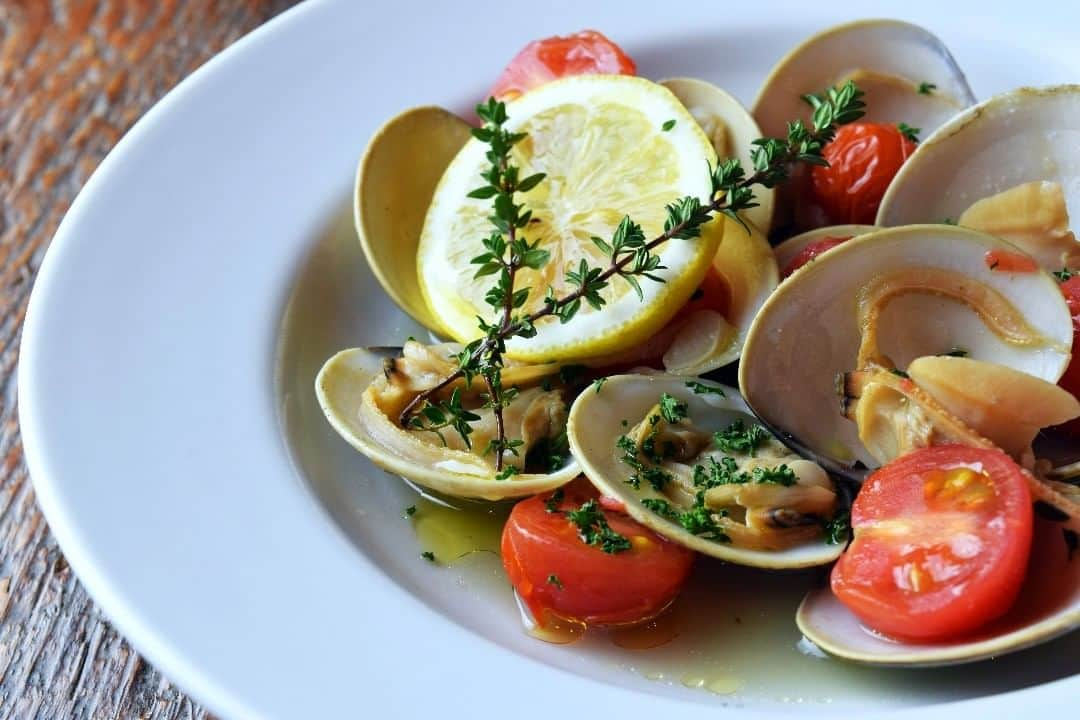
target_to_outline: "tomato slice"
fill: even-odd
[[[878,470],[867,479],[853,503],[851,514],[854,540],[831,571],[832,593],[868,626],[886,635],[925,642],[962,636],[1002,615],[1015,601],[1025,574],[1032,538],[1033,510],[1027,482],[1020,468],[1003,451],[945,445],[913,451]]]
[[[1076,275],[1062,283],[1061,288],[1065,295],[1068,306],[1072,316],[1074,330],[1073,345],[1073,357],[1059,383],[1063,388],[1075,396],[1080,397],[1080,275]],[[1060,427],[1073,435],[1080,437],[1080,419],[1076,419]]]
[[[916,148],[916,144],[909,139],[893,124],[858,122],[841,126],[834,139],[822,150],[829,167],[814,166],[811,173],[812,201],[825,212],[830,224],[873,224],[882,198],[889,184],[901,166]]]
[[[565,514],[598,497],[597,492],[582,478],[564,487],[561,500],[552,501],[552,493],[532,497],[516,504],[504,528],[501,544],[502,559],[510,581],[538,621],[542,623],[552,615],[593,625],[626,625],[648,620],[662,612],[676,597],[690,572],[695,556],[692,551],[664,539],[627,516],[610,510],[603,512],[609,526],[630,540],[630,549],[612,554],[584,542],[577,527]],[[549,513],[549,501],[556,511]]]
[[[826,252],[851,239],[852,235],[842,237],[827,237],[809,244],[805,247],[794,257],[783,271],[782,276],[785,279],[797,270]]]
[[[530,42],[514,57],[494,84],[490,94],[499,100],[511,100],[530,90],[562,77],[587,74],[613,74],[636,75],[636,66],[632,59],[623,52],[621,48],[599,32],[592,30],[585,30],[568,36],[556,36]]]

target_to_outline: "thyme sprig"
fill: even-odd
[[[517,391],[502,387],[501,376],[507,339],[537,335],[536,323],[551,316],[565,324],[571,321],[585,303],[597,311],[608,302],[602,293],[616,277],[624,281],[642,298],[641,278],[663,283],[660,271],[666,270],[655,251],[669,241],[698,239],[704,224],[721,214],[749,229],[739,213],[758,206],[753,187],[771,188],[788,180],[793,163],[827,166],[822,148],[834,138],[838,126],[860,119],[864,112],[863,94],[852,81],[817,95],[803,96],[814,110],[809,124],[799,119],[788,123],[786,138],[755,139],[751,153],[753,172],[748,174],[737,158],[723,160],[709,167],[711,191],[706,201],[688,196],[667,205],[663,232],[649,240],[640,225],[625,215],[609,239],[591,238],[607,259],[606,265],[593,266],[584,259],[566,271],[566,279],[573,289],[559,296],[549,287],[538,310],[521,312],[534,289],[514,287],[517,272],[524,267],[539,271],[549,260],[549,253],[522,235],[532,219],[531,211],[516,202],[516,194],[530,191],[544,179],[542,172],[519,179],[520,169],[511,162],[511,150],[526,134],[507,131],[506,105],[491,98],[475,108],[484,125],[472,131],[475,138],[487,144],[488,168],[481,174],[485,184],[468,193],[471,198],[492,200],[492,234],[483,241],[485,252],[471,260],[478,268],[474,277],[498,276],[484,300],[498,312],[493,322],[477,318],[483,336],[467,344],[457,356],[458,368],[434,386],[415,396],[401,411],[400,425],[431,430],[421,418],[438,394],[462,377],[468,387],[478,375],[486,382],[485,406],[492,408],[496,422],[496,436],[484,450],[495,454],[496,470],[501,472],[505,454],[517,455],[516,446],[506,440],[502,412]],[[458,429],[459,425],[451,421],[448,426]]]

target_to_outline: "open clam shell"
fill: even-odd
[[[384,379],[385,358],[361,348],[340,351],[324,364],[316,378],[316,393],[323,412],[334,429],[350,444],[384,470],[399,475],[420,485],[448,495],[489,500],[497,500],[530,495],[550,490],[568,482],[579,474],[578,464],[570,458],[566,466],[551,474],[517,474],[505,480],[496,480],[490,465],[477,455],[424,442],[404,430],[383,413],[372,399],[371,388]]]
[[[719,159],[738,158],[744,168],[754,168],[750,153],[754,141],[763,136],[761,129],[748,110],[732,95],[709,82],[691,78],[673,78],[659,82],[677,97],[699,124],[712,143]],[[755,191],[755,199],[759,206],[741,213],[745,219],[753,223],[763,234],[768,235],[771,226],[774,197],[774,189],[759,187]]]
[[[794,118],[810,119],[810,108],[801,100],[803,94],[820,92],[822,88],[853,80],[866,93],[867,121],[894,123],[904,122],[928,134],[962,109],[975,103],[975,98],[962,72],[949,51],[937,37],[919,26],[893,20],[867,20],[839,25],[816,34],[795,48],[779,61],[765,81],[753,106],[753,115],[767,136],[782,137],[786,135],[786,122]]]
[[[648,509],[641,501],[647,499],[661,500],[666,497],[644,482],[635,488],[628,482],[633,470],[621,460],[623,452],[616,445],[618,438],[628,432],[628,427],[645,417],[664,392],[687,404],[687,415],[696,426],[722,430],[737,420],[754,425],[755,417],[735,389],[687,376],[653,375],[622,375],[609,378],[598,393],[588,389],[580,395],[571,408],[567,432],[572,452],[589,480],[604,494],[622,501],[628,514],[658,533],[693,550],[737,564],[774,569],[806,567],[827,564],[839,556],[843,545],[825,543],[824,538],[781,550],[763,550],[743,548],[695,535],[682,526]],[[715,388],[725,394],[693,391],[693,386]]]
[[[877,224],[887,226],[948,220],[998,234],[1019,244],[1049,270],[1080,264],[1080,244],[1068,229],[1067,220],[1080,218],[1080,84],[1042,88],[1023,88],[999,95],[961,113],[924,140],[894,178],[880,205]],[[999,208],[971,207],[977,202],[1019,187],[1020,192],[998,201]],[[1058,185],[1051,193],[1050,182]]]
[[[375,134],[369,143],[357,170],[354,197],[355,225],[361,245],[373,273],[389,296],[409,315],[433,332],[445,336],[449,335],[427,305],[420,290],[417,274],[416,256],[423,224],[432,195],[445,169],[470,136],[470,128],[463,120],[445,109],[432,106],[423,106],[406,110],[385,123]]]
[[[796,621],[801,631],[810,641],[829,654],[860,663],[893,666],[933,666],[957,664],[992,658],[1039,644],[1074,630],[1080,625],[1080,562],[1069,560],[1067,546],[1062,541],[1060,524],[1049,520],[1036,518],[1032,556],[1027,575],[1016,603],[1004,616],[970,637],[939,643],[898,642],[881,636],[862,626],[858,619],[826,588],[813,591],[804,599],[797,612]]]
[[[841,416],[836,376],[864,367],[859,357],[866,350],[865,311],[876,312],[872,348],[901,370],[916,358],[962,348],[970,357],[1004,365],[1055,383],[1069,363],[1073,329],[1068,309],[1055,279],[1043,271],[1016,273],[991,270],[987,252],[1016,252],[1014,247],[998,238],[966,229],[941,225],[921,225],[881,230],[854,238],[812,262],[779,286],[754,320],[745,346],[740,371],[740,386],[749,405],[770,425],[793,436],[817,454],[847,466],[860,459],[868,468],[878,464],[859,440],[856,425]],[[1011,336],[1001,322],[1015,320],[1017,333]]]

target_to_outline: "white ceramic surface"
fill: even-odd
[[[349,192],[357,159],[375,127],[405,106],[433,102],[464,111],[521,45],[535,37],[596,26],[625,45],[645,76],[700,75],[749,100],[773,62],[808,33],[840,20],[886,14],[923,23],[947,41],[980,97],[1016,85],[1076,81],[1080,67],[1073,35],[1080,16],[1049,4],[951,6],[946,16],[935,2],[856,4],[761,3],[677,11],[662,3],[557,3],[379,4],[314,0],[284,14],[196,72],[140,121],[95,173],[68,213],[43,263],[24,329],[19,384],[25,450],[41,506],[75,571],[112,620],[165,673],[225,717],[549,717],[562,706],[618,717],[715,717],[718,703],[728,705],[727,717],[777,711],[867,717],[899,705],[923,704],[910,717],[985,717],[1060,709],[1080,693],[1077,634],[1006,660],[948,671],[879,672],[800,655],[790,661],[790,694],[751,691],[722,698],[634,672],[645,661],[615,647],[545,645],[523,635],[493,559],[480,557],[469,572],[424,565],[410,527],[397,516],[416,495],[373,468],[332,433],[314,403],[313,373],[332,351],[356,344],[394,344],[418,329],[390,304],[365,269],[350,224]],[[746,662],[767,665],[770,651],[742,630]],[[794,611],[766,600],[745,608],[748,628],[769,612]],[[732,581],[770,586],[802,581],[732,575]],[[799,634],[789,632],[780,651],[791,653]]]

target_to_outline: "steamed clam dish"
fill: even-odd
[[[413,108],[390,120],[372,139],[356,174],[356,225],[368,263],[392,299],[433,334],[430,343],[409,339],[391,358],[373,348],[345,349],[327,360],[316,380],[317,397],[332,428],[376,466],[445,498],[515,502],[502,531],[501,561],[529,622],[539,627],[624,628],[654,621],[670,609],[686,583],[727,563],[762,573],[811,568],[825,585],[809,592],[794,619],[807,639],[830,655],[865,663],[910,666],[966,662],[1008,653],[1074,630],[1080,622],[1080,362],[1072,359],[1080,321],[1080,247],[1069,220],[1080,213],[1075,86],[1017,90],[977,103],[955,59],[934,34],[905,22],[867,21],[827,29],[796,48],[772,69],[751,111],[716,84],[693,78],[645,80],[624,51],[595,30],[537,41],[519,52],[470,122],[438,107]]]

